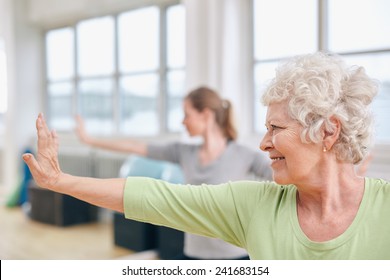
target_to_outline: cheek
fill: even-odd
[[[187,125],[187,129],[191,130],[192,131],[196,131],[196,132],[198,131],[200,126],[199,122],[192,120],[188,122]]]
[[[279,133],[273,136],[272,137],[272,141],[273,145],[275,148],[276,149],[284,154],[285,152],[290,150],[296,146],[292,140],[291,138],[287,137],[286,136]]]

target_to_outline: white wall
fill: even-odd
[[[249,36],[251,29],[250,1],[238,0],[185,0],[187,23],[187,90],[203,84],[215,88],[221,95],[230,100],[233,104],[240,137],[245,137],[252,132],[252,123],[251,119],[253,104],[250,98],[253,93],[251,44]],[[241,32],[245,29],[249,32]]]
[[[8,76],[8,110],[5,116],[5,131],[1,138],[3,139],[4,171],[0,170],[3,174],[4,180],[3,184],[7,190],[11,189],[16,184],[18,171],[22,164],[20,155],[26,146],[31,146],[33,137],[35,133],[34,122],[35,117],[42,108],[41,95],[42,97],[41,56],[42,51],[41,44],[41,34],[40,30],[32,26],[27,20],[27,16],[28,12],[27,7],[28,0],[1,0],[1,32],[4,39],[7,58]]]
[[[0,0],[0,35],[4,41],[4,46],[6,53],[7,65],[8,71],[7,80],[9,95],[10,95],[12,84],[10,84],[12,77],[11,78],[10,67],[12,66],[10,54],[10,49],[12,49],[12,21],[13,17],[12,12],[12,4],[11,0]],[[8,168],[8,166],[14,166],[14,160],[10,163],[8,161],[10,153],[14,153],[12,152],[13,146],[9,146],[8,143],[10,143],[11,137],[8,136],[7,126],[0,136],[1,162],[1,174],[0,178],[1,178],[0,186],[1,190],[13,183],[10,179],[15,176],[15,168]],[[7,122],[7,114],[4,122]],[[10,98],[8,96],[8,103]],[[7,104],[8,109],[9,108],[9,104]]]

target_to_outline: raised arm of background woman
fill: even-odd
[[[130,139],[108,139],[108,140],[96,138],[89,135],[86,130],[83,119],[79,116],[76,116],[76,127],[75,131],[78,136],[79,140],[85,144],[98,148],[114,151],[135,154],[142,156],[146,156],[147,152],[147,145],[142,142]]]

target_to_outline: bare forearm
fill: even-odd
[[[67,174],[63,174],[57,184],[51,188],[54,191],[69,195],[97,206],[121,212],[123,212],[123,195],[125,183],[125,178],[100,179],[74,176]]]
[[[142,156],[146,156],[147,152],[147,146],[145,143],[139,142],[132,140],[102,140],[94,138],[90,138],[86,144],[88,144],[95,147],[113,151],[128,153],[137,154]]]

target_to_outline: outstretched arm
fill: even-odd
[[[123,193],[125,182],[125,178],[101,179],[74,176],[62,172],[59,165],[58,158],[58,138],[55,132],[49,130],[42,114],[39,114],[36,123],[38,141],[37,154],[36,158],[31,154],[27,153],[23,155],[23,159],[28,166],[36,183],[41,187],[72,196],[98,206],[118,211],[123,213]]]
[[[147,152],[147,144],[133,140],[128,139],[124,140],[118,139],[120,140],[104,140],[92,137],[88,135],[85,128],[83,119],[79,115],[76,118],[76,123],[77,125],[75,130],[78,137],[80,141],[88,145],[95,147],[113,151],[137,154],[141,156],[146,156]]]

